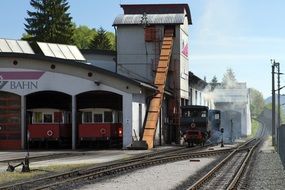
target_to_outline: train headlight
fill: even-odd
[[[119,137],[122,137],[123,133],[123,129],[121,128],[119,128],[118,133],[119,133]]]

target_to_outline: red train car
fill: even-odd
[[[98,145],[104,143],[103,145],[120,145],[121,147],[123,135],[122,116],[121,111],[114,110],[110,109],[98,108],[89,108],[80,110],[81,116],[81,120],[78,129],[78,133],[80,144]]]
[[[71,115],[69,111],[60,110],[56,109],[50,109],[46,108],[44,109],[40,108],[42,109],[34,109],[28,110],[29,119],[28,128],[29,137],[29,141],[33,143],[36,142],[47,142],[56,141],[60,144],[58,145],[64,144],[71,141],[72,128],[71,125]]]

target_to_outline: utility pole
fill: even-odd
[[[278,63],[276,63],[277,69],[277,84],[278,96],[277,107],[278,105],[277,113],[278,111],[277,116],[277,120],[276,135],[276,142],[277,142],[276,144],[277,152],[279,152],[279,135],[280,119],[280,89],[281,91],[280,84],[280,64]]]
[[[277,151],[279,150],[278,145],[279,147],[279,140],[278,127],[279,127],[281,122],[280,115],[280,90],[285,87],[285,86],[281,87],[280,86],[280,75],[284,73],[280,73],[280,63],[274,61],[276,60],[272,59],[271,58],[272,68],[272,145],[275,146],[276,146]],[[275,122],[276,120],[276,106],[275,97],[276,99],[275,92],[277,89],[277,123]],[[277,88],[275,91],[275,74],[277,74]],[[275,73],[275,66],[277,69],[277,73]]]
[[[276,139],[275,138],[276,133],[275,132],[275,79],[274,81],[275,74],[274,76],[275,72],[275,60],[272,60],[271,58],[272,68],[272,145],[275,146]]]

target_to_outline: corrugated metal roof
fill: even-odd
[[[188,23],[189,25],[192,24],[190,9],[188,5],[188,4],[180,4],[174,3],[176,4],[122,4],[121,7],[123,8],[124,12],[125,15],[132,14],[144,14],[142,13],[151,14],[185,14],[185,10],[186,11],[186,15],[185,15],[188,19]]]
[[[185,15],[186,14],[147,14],[147,20],[149,24],[182,24],[184,23]],[[144,15],[140,14],[128,14],[126,15],[120,15],[116,17],[114,21],[113,26],[118,25],[134,25],[141,24],[142,16]]]

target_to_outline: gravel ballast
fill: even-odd
[[[269,137],[261,148],[256,154],[255,158],[252,161],[251,167],[248,176],[247,176],[249,180],[246,183],[244,188],[252,190],[258,190],[262,189],[271,190],[275,190],[279,189],[281,190],[285,189],[285,174],[279,155],[272,146],[272,141]]]
[[[92,184],[83,186],[79,189],[84,190],[98,189],[103,190],[118,189],[131,190],[135,189],[144,190],[149,190],[153,189],[158,190],[174,189],[180,184],[191,176],[196,175],[199,170],[213,162],[216,158],[200,158],[200,159],[193,161],[188,160],[156,166],[140,170],[125,174],[121,176],[108,179]]]

